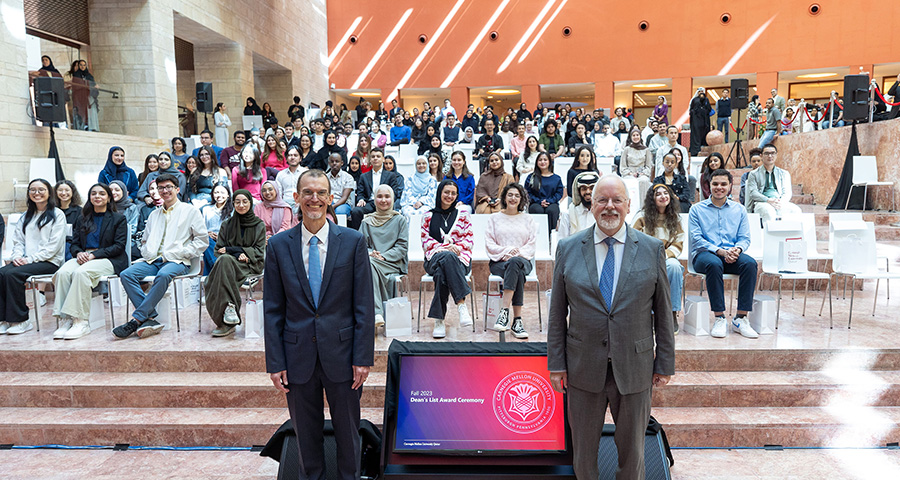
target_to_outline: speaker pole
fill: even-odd
[[[208,115],[205,111],[204,114],[205,126],[205,130],[209,130],[208,119]]]
[[[48,158],[54,158],[55,162],[55,172],[57,181],[64,180],[65,178],[60,159],[57,143],[55,137],[54,122],[49,122],[50,134],[50,144],[48,154]]]
[[[741,109],[737,109],[737,126],[738,124],[736,135],[737,138],[732,147],[726,159],[725,163],[727,166],[728,160],[732,160],[735,168],[743,168],[743,162],[746,158],[742,144],[742,140],[740,136],[743,129],[740,121],[741,115]]]

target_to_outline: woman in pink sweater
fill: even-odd
[[[514,336],[521,339],[528,338],[521,315],[523,303],[525,277],[532,272],[538,228],[533,217],[525,212],[527,197],[524,188],[515,182],[504,187],[500,197],[502,210],[490,216],[485,236],[486,250],[490,260],[489,267],[492,275],[503,277],[503,286],[502,307],[493,329],[499,331],[511,330]],[[513,318],[510,326],[510,305],[513,311]]]
[[[446,334],[444,320],[447,310],[446,306],[451,293],[457,306],[460,326],[470,326],[473,322],[465,304],[466,297],[472,293],[466,279],[471,269],[471,261],[473,245],[473,231],[468,209],[457,209],[458,187],[452,180],[444,180],[438,185],[435,208],[422,216],[421,239],[425,256],[425,271],[434,278],[435,292],[428,315],[434,322],[433,338],[443,338]]]
[[[262,185],[267,179],[266,170],[261,167],[261,159],[259,149],[251,143],[246,143],[241,151],[241,164],[232,169],[232,191],[236,191],[241,189],[245,189],[251,193],[255,200],[261,200],[261,191]]]

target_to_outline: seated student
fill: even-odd
[[[420,143],[417,152],[418,155],[426,155],[437,154],[443,156],[443,147],[441,143],[440,137],[436,135],[425,137],[427,138]]]
[[[435,290],[428,316],[434,322],[433,338],[442,338],[446,336],[445,318],[449,296],[453,296],[459,315],[459,326],[471,326],[473,321],[465,305],[465,298],[472,293],[465,277],[471,270],[471,260],[473,243],[473,230],[468,209],[458,207],[458,185],[451,180],[443,180],[438,186],[434,209],[422,215],[421,240],[425,254],[424,270],[434,278]]]
[[[419,156],[416,161],[416,172],[405,181],[404,194],[401,200],[401,212],[407,219],[412,215],[420,215],[433,208],[438,182],[428,171],[428,160],[423,156]]]
[[[526,193],[523,187],[516,183],[510,183],[505,187],[500,195],[502,210],[489,217],[485,236],[486,248],[490,260],[489,267],[491,274],[503,277],[502,308],[492,329],[503,332],[510,329],[515,337],[520,339],[529,338],[522,319],[522,307],[524,303],[524,294],[525,278],[532,270],[532,260],[535,254],[537,232],[538,228],[533,217],[525,212]],[[510,325],[510,306],[513,311],[513,317]]]
[[[334,200],[332,206],[335,210],[336,214],[350,215],[352,207],[350,202],[352,193],[356,188],[356,182],[351,174],[343,170],[344,158],[338,153],[332,153],[328,160],[330,168],[326,175],[330,183]]]
[[[580,123],[575,127],[575,131],[568,137],[567,146],[569,154],[573,156],[579,144],[592,145],[591,141],[591,137],[586,134],[586,128],[583,123]]]
[[[459,141],[460,144],[475,144],[476,140],[474,136],[475,130],[470,126],[466,126],[464,132],[464,136]]]
[[[242,189],[247,189],[256,200],[261,200],[261,192],[262,184],[268,179],[266,170],[261,167],[260,152],[252,143],[247,143],[241,151],[241,157],[242,161],[239,167],[235,167],[232,171],[231,179],[232,181],[232,191],[236,191]]]
[[[403,124],[403,119],[402,115],[396,115],[394,118],[394,126],[390,128],[390,145],[393,146],[410,143],[411,139],[411,128],[408,126]]]
[[[279,183],[272,180],[268,180],[263,183],[261,197],[262,195],[262,201],[255,204],[253,208],[255,215],[263,221],[266,226],[266,238],[270,237],[278,232],[286,230],[296,225],[291,207],[283,200]]]
[[[134,225],[129,224],[129,229],[131,229],[131,244],[129,248],[131,249],[130,259],[136,259],[141,257],[141,251],[142,237],[145,230],[146,222],[152,212],[163,203],[156,184],[155,178],[148,187],[151,200],[151,204],[138,204],[136,209],[137,213],[135,216]],[[126,215],[126,222],[129,220]]]
[[[286,157],[288,168],[280,171],[275,178],[276,182],[280,185],[283,196],[283,200],[293,207],[295,203],[293,195],[296,190],[300,175],[308,169],[300,165],[302,160],[299,147],[295,145],[292,145],[287,148]]]
[[[677,142],[680,134],[678,127],[674,125],[671,125],[666,128],[665,133],[668,142],[657,147],[654,172],[663,172],[662,158],[673,149],[677,149],[680,155],[679,159],[683,164],[684,171],[690,176],[699,176],[699,172],[690,172],[690,158],[688,150]],[[690,184],[690,178],[688,180]]]
[[[214,153],[211,147],[200,147],[198,156],[199,164],[198,168],[192,173],[188,179],[188,196],[183,195],[183,200],[189,200],[196,206],[201,207],[213,201],[212,194],[214,186],[226,186],[230,184],[227,172],[216,163],[213,157]]]
[[[474,203],[475,187],[474,177],[468,169],[466,163],[465,154],[461,151],[456,150],[451,154],[450,169],[444,177],[445,180],[452,180],[457,184],[458,190],[458,204],[467,206],[472,211]]]
[[[148,192],[148,185],[162,174],[167,173],[176,177],[178,181],[178,185],[181,191],[187,191],[186,179],[185,175],[174,166],[169,152],[160,152],[157,157],[158,166],[157,170],[148,174],[141,185],[140,189],[137,193],[135,200],[147,204],[153,203],[149,197]],[[189,156],[185,164],[186,167],[193,158]],[[126,213],[120,210],[119,213]]]
[[[444,145],[452,149],[459,140],[461,131],[460,126],[456,123],[456,119],[454,115],[451,114],[446,117],[447,124],[441,129]]]
[[[653,159],[648,148],[643,143],[641,137],[641,130],[635,126],[629,134],[629,140],[621,155],[619,170],[621,178],[637,178],[639,187],[639,198],[643,199],[650,185],[650,180],[653,170]]]
[[[345,149],[337,144],[337,138],[334,131],[325,132],[324,145],[318,150],[316,160],[309,165],[309,169],[319,169],[326,172],[328,169],[328,160],[331,154],[338,153],[344,162],[346,162],[347,158]]]
[[[445,173],[444,174],[445,169],[444,160],[441,154],[429,154],[428,156],[429,174],[436,178],[437,183],[439,183],[443,180]],[[447,169],[449,172],[449,165],[447,165]]]
[[[123,182],[127,189],[131,194],[132,199],[136,199],[139,186],[134,170],[127,166],[125,162],[125,153],[123,147],[114,146],[109,149],[108,156],[105,166],[98,176],[98,183],[109,184],[115,180],[119,180]]]
[[[680,152],[676,149],[671,149],[670,152],[663,157],[663,164],[664,171],[654,179],[653,184],[663,184],[669,187],[674,195],[679,199],[679,208],[681,213],[687,213],[691,205],[691,197],[682,162],[678,161],[676,155]]]
[[[580,231],[593,226],[596,221],[591,211],[593,187],[599,181],[600,176],[599,172],[586,171],[576,175],[573,181],[572,198],[572,203],[569,207],[566,212],[561,212],[557,229],[559,241]]]
[[[233,209],[228,188],[222,185],[217,185],[212,192],[212,201],[209,203],[200,207],[200,211],[204,219],[207,229],[209,240],[209,244],[204,253],[204,263],[203,274],[208,276],[216,260],[215,251],[215,246],[218,234],[222,223],[232,215]]]
[[[488,156],[488,169],[480,177],[475,192],[476,206],[475,213],[480,214],[489,214],[496,213],[502,210],[502,200],[501,195],[505,187],[510,183],[515,183],[515,179],[505,171],[503,159],[500,154],[493,152]]]
[[[188,156],[181,168],[178,171],[185,179],[191,176],[199,167],[199,163],[197,159],[192,155]],[[175,174],[173,171],[173,175]],[[185,190],[186,193],[186,187]]]
[[[163,174],[155,180],[164,203],[152,212],[146,223],[146,229],[142,237],[141,257],[120,274],[123,287],[135,308],[130,321],[113,329],[113,334],[121,340],[136,333],[141,339],[157,334],[164,328],[155,319],[158,314],[155,308],[166,292],[173,278],[188,273],[192,258],[201,257],[208,244],[208,237],[204,220],[198,209],[191,204],[178,201],[177,178],[168,174]],[[148,276],[155,276],[155,280],[146,295],[141,287],[141,280]]]
[[[145,161],[144,168],[143,172],[138,175],[138,184],[143,185],[144,181],[149,174],[158,170],[158,156],[151,153],[145,157]]]
[[[135,204],[129,196],[123,182],[115,180],[109,184],[112,195],[112,200],[116,205],[116,211],[124,215],[133,236],[137,230],[138,218],[140,212],[138,204]]]
[[[234,143],[232,146],[228,146],[224,148],[219,155],[218,162],[220,166],[228,172],[229,172],[240,163],[240,151],[246,142],[246,134],[244,130],[236,130],[233,135]]]
[[[642,209],[637,212],[632,222],[632,227],[637,230],[661,240],[664,244],[666,255],[666,269],[669,282],[675,334],[679,332],[678,314],[681,310],[681,299],[684,280],[684,270],[678,258],[683,249],[685,234],[681,226],[679,200],[667,184],[655,183],[645,196]]]
[[[776,166],[777,147],[770,143],[762,148],[762,166],[750,172],[747,179],[745,203],[748,213],[758,213],[763,223],[786,214],[802,213],[797,205],[790,203],[792,192],[791,176],[789,172]]]
[[[101,184],[95,184],[88,191],[88,201],[76,221],[73,230],[72,253],[74,258],[63,264],[54,277],[55,300],[53,313],[59,320],[59,328],[53,333],[53,338],[71,340],[80,338],[90,333],[89,319],[90,315],[92,289],[97,286],[101,277],[120,274],[128,265],[127,246],[127,223],[123,214],[116,212],[111,192],[108,186]]]
[[[738,303],[737,312],[731,322],[732,328],[747,338],[757,338],[758,334],[753,330],[746,315],[752,310],[754,293],[757,279],[757,262],[751,257],[743,253],[750,245],[749,225],[746,210],[743,205],[728,199],[732,186],[732,175],[728,170],[718,169],[710,175],[711,197],[692,206],[689,213],[690,259],[696,271],[705,275],[711,309],[717,318],[709,334],[718,339],[727,335],[723,273],[739,274]]]
[[[34,329],[34,324],[29,317],[25,293],[25,280],[32,275],[45,275],[54,273],[64,261],[66,229],[66,219],[64,213],[56,207],[52,186],[45,179],[35,179],[28,184],[27,210],[10,233],[12,244],[11,262],[0,268],[0,330],[0,334],[21,334]]]
[[[408,220],[393,209],[394,204],[393,191],[389,186],[381,184],[375,190],[375,203],[376,211],[365,215],[363,219],[360,231],[367,240],[369,259],[372,270],[372,279],[374,288],[375,310],[375,327],[384,326],[384,313],[383,302],[395,297],[396,288],[392,275],[404,275],[408,273]]]
[[[266,136],[265,147],[261,155],[261,165],[267,172],[268,178],[275,178],[279,172],[287,167],[284,155],[285,153],[274,134],[271,134]]]
[[[748,152],[750,169],[742,174],[741,179],[741,187],[739,197],[740,203],[746,205],[746,183],[750,173],[762,165],[762,149],[755,147]]]
[[[54,186],[54,192],[57,208],[63,211],[66,218],[67,228],[67,232],[65,248],[65,261],[71,260],[72,254],[70,253],[72,238],[71,232],[77,219],[81,214],[82,201],[78,191],[73,182],[69,180],[61,180]]]
[[[375,187],[382,184],[389,185],[394,191],[396,199],[402,198],[404,186],[402,176],[395,172],[391,172],[383,170],[384,152],[379,148],[374,148],[370,153],[371,170],[361,175],[356,187],[356,207],[352,208],[348,224],[348,228],[359,229],[364,215],[375,211],[374,196]],[[399,207],[399,201],[395,199],[395,209]]]
[[[526,177],[534,171],[536,160],[539,153],[539,145],[536,137],[532,136],[525,139],[525,145],[518,157],[515,160],[515,170],[516,176],[520,184],[524,183]]]
[[[397,172],[396,171],[396,165],[394,157],[390,155],[386,155],[383,163],[383,167],[385,171]]]
[[[550,230],[554,229],[557,225],[560,212],[559,203],[564,194],[564,187],[559,176],[553,173],[553,166],[548,153],[542,151],[537,159],[535,172],[527,177],[525,184],[525,188],[528,194],[530,204],[528,208],[529,213],[540,214],[547,214]]]
[[[563,141],[561,136],[557,132],[558,126],[556,121],[552,119],[548,119],[544,124],[544,131],[539,138],[539,151],[550,153],[551,160],[555,160],[556,157],[564,154],[566,150],[566,146]]]
[[[588,146],[582,146],[577,149],[574,156],[575,160],[567,172],[567,178],[565,194],[571,197],[573,196],[573,192],[572,188],[575,177],[584,172],[598,172],[596,162],[596,156],[592,149]]]
[[[699,178],[700,183],[701,199],[704,200],[710,198],[710,179],[713,172],[723,168],[724,162],[722,155],[717,152],[712,152],[704,161],[701,166],[700,179]]]
[[[171,151],[170,153],[173,166],[177,169],[181,169],[186,162],[188,157],[190,156],[190,153],[186,151],[186,143],[184,139],[180,137],[175,137],[170,141]]]
[[[200,138],[201,146],[208,146],[214,149],[214,158],[218,158],[223,148],[214,144],[213,139],[213,134],[209,129],[204,129],[200,134]],[[191,155],[197,158],[199,153],[199,146],[193,150]]]
[[[266,242],[265,223],[254,214],[252,209],[253,199],[252,194],[246,190],[238,190],[229,202],[234,207],[234,214],[222,223],[217,236],[214,248],[217,258],[207,278],[204,286],[206,293],[206,308],[216,327],[212,332],[212,337],[221,337],[230,335],[241,321],[239,314],[241,301],[240,296],[240,287],[249,276],[262,273],[264,265],[264,257]]]

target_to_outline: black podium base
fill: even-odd
[[[471,465],[449,466],[421,465],[388,465],[384,473],[384,480],[419,480],[444,477],[454,477],[474,480],[483,479],[497,480],[556,479],[574,479],[575,475],[571,466],[475,466]]]

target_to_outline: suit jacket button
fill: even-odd
[[[314,344],[317,340],[315,336],[312,337],[312,342],[314,342]],[[604,343],[605,345],[605,340]]]

